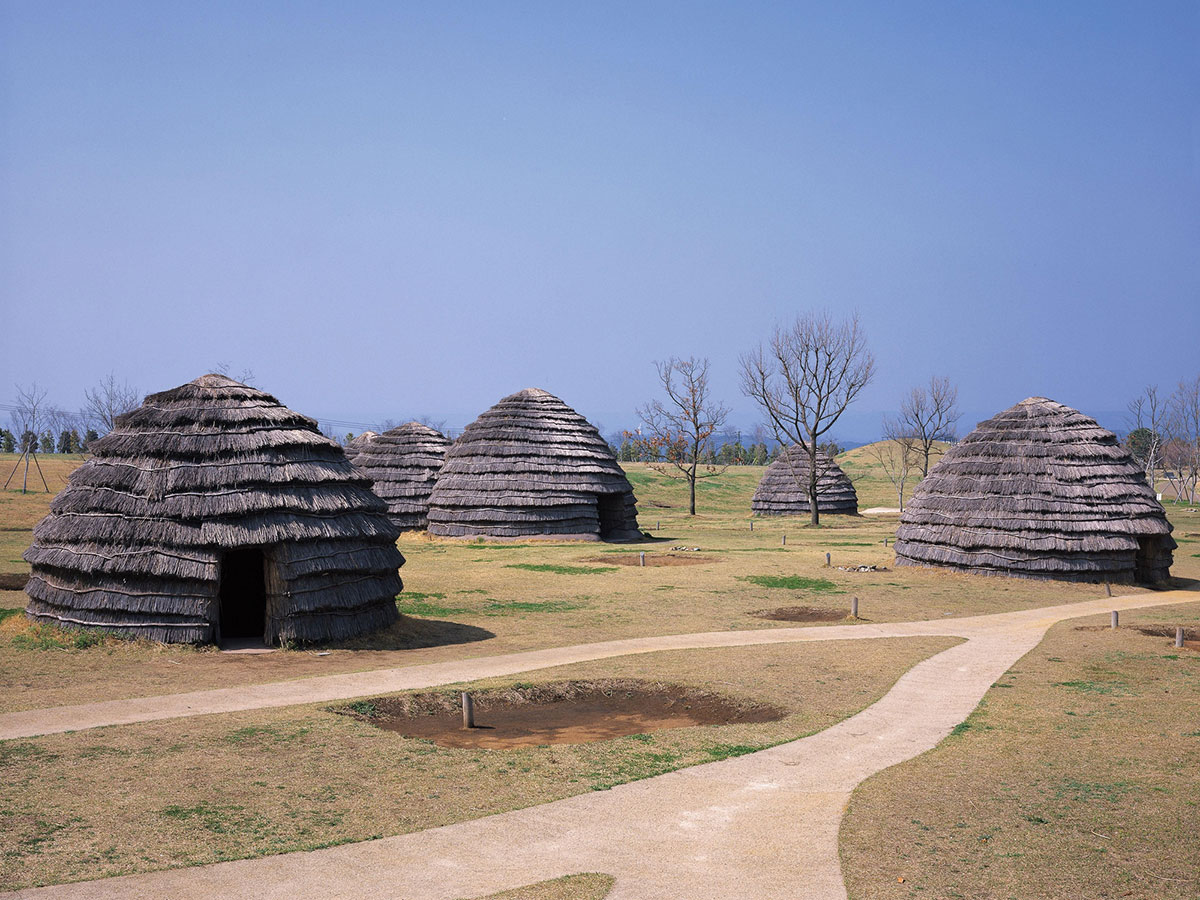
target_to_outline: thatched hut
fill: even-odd
[[[430,496],[450,443],[441,433],[418,422],[411,422],[384,432],[368,443],[352,461],[358,471],[372,481],[374,493],[386,502],[391,521],[402,530],[426,528]]]
[[[97,628],[161,641],[194,642],[260,637],[267,642],[343,638],[384,626],[398,618],[394,600],[401,587],[397,570],[403,563],[385,505],[353,469],[338,444],[320,434],[316,422],[282,406],[273,396],[212,373],[175,389],[148,396],[141,407],[121,417],[113,431],[90,446],[91,459],[72,473],[67,487],[55,498],[24,557],[32,565],[27,616],[65,626]]]
[[[641,537],[637,527],[635,498],[629,481],[597,429],[558,398],[540,389],[525,389],[502,400],[469,425],[449,449],[430,498],[429,534],[459,537],[487,536],[500,538],[531,537],[596,540],[635,540]]]
[[[895,545],[897,565],[933,565],[980,573],[1082,581],[1159,582],[1168,578],[1175,543],[1170,534],[1172,528],[1141,470],[1111,433],[1078,411],[1045,398],[1030,398],[984,422],[947,452],[920,483],[900,519]]]
[[[808,492],[810,459],[807,449],[801,445],[792,445],[768,466],[752,498],[752,512],[757,515],[797,515],[810,513]],[[857,494],[849,477],[825,451],[817,449],[817,501],[819,513],[857,515]]]
[[[355,436],[346,442],[344,448],[345,455],[352,461],[374,440],[379,437],[378,433],[371,430],[367,430]]]

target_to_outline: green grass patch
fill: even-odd
[[[19,614],[23,612],[23,608],[0,608],[0,622],[1,622],[10,617]]]
[[[1054,683],[1059,687],[1064,687],[1084,693],[1107,695],[1116,695],[1123,696],[1131,693],[1127,685],[1120,681],[1102,682],[1077,680],[1073,681]]]
[[[542,564],[519,563],[506,565],[505,568],[518,569],[528,571],[541,572],[565,575],[591,575],[608,573],[618,571],[618,567],[602,566],[575,566],[555,564]]]
[[[62,629],[50,624],[39,624],[20,634],[13,636],[12,645],[20,649],[31,650],[51,650],[55,649],[72,650],[83,650],[104,643],[109,636],[101,632],[87,629],[77,630]]]
[[[439,593],[404,592],[396,600],[397,609],[401,614],[421,616],[426,617],[462,614],[474,612],[471,608],[453,606],[437,602],[443,599],[446,595]]]
[[[818,578],[811,578],[795,575],[782,576],[766,575],[750,575],[746,576],[738,576],[739,580],[746,581],[763,587],[792,590],[805,590],[817,593],[841,593],[835,583],[826,579]]]
[[[703,749],[714,761],[723,760],[756,752],[765,749],[765,745],[735,744],[717,744]]]

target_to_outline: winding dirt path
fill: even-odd
[[[838,828],[852,789],[865,778],[933,747],[973,710],[988,688],[1059,620],[1198,600],[1196,591],[1179,591],[1103,599],[1068,605],[957,620],[676,636],[611,642],[433,666],[319,678],[249,689],[251,699],[224,690],[0,716],[4,732],[42,733],[103,724],[336,699],[522,671],[590,659],[653,651],[796,641],[954,634],[968,640],[912,667],[876,704],[818,734],[751,755],[695,767],[601,792],[431,830],[322,850],[25,891],[14,896],[77,898],[198,898],[223,895],[247,898],[342,897],[459,900],[576,872],[601,871],[616,877],[610,900],[661,898],[845,898],[838,854]]]

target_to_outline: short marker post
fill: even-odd
[[[786,546],[786,534],[783,534],[782,537],[781,546]]]
[[[831,564],[831,553],[828,552],[824,555],[826,556],[826,561],[825,566],[830,568]]]
[[[1106,582],[1105,585],[1106,591],[1106,595],[1111,598],[1112,592],[1110,583]]]
[[[640,551],[640,566],[645,568],[646,562],[646,555],[645,551]]]
[[[752,519],[749,524],[749,529],[752,533],[754,529],[754,523]]]
[[[1175,648],[1181,648],[1184,646],[1184,628],[1181,626],[1177,626],[1175,638]]]
[[[462,701],[463,723],[465,729],[475,728],[473,699],[470,694],[466,692],[462,692],[461,697]]]
[[[1116,609],[1111,612],[1111,628],[1116,630],[1119,626],[1119,613]]]
[[[859,597],[853,597],[851,603],[851,617],[857,619],[858,617],[859,601]]]

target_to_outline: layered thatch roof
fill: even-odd
[[[984,422],[943,456],[919,485],[900,520],[895,547],[898,565],[935,565],[985,573],[1072,580],[1157,582],[1167,579],[1176,544],[1170,535],[1172,528],[1142,472],[1111,433],[1080,412],[1045,398],[1030,398]]]
[[[265,641],[343,638],[389,624],[398,618],[394,600],[401,586],[397,570],[404,562],[394,543],[399,531],[388,520],[386,506],[353,469],[338,444],[318,433],[317,423],[282,406],[273,396],[211,373],[175,389],[148,396],[141,407],[121,417],[113,431],[89,446],[93,457],[72,473],[67,487],[53,500],[50,514],[37,526],[25,559],[32,564],[27,615],[66,626],[99,628],[162,641],[207,642],[230,634],[235,620],[256,615]]]
[[[593,426],[558,398],[540,389],[526,389],[503,399],[468,426],[450,448],[430,498],[429,533],[442,536],[551,537],[581,539],[638,540],[634,491],[609,447]]]
[[[411,422],[385,432],[369,442],[353,460],[354,467],[372,482],[374,492],[386,502],[392,522],[401,529],[421,529],[426,527],[429,498],[450,443],[441,433],[418,422]]]
[[[810,460],[807,448],[801,445],[792,445],[768,466],[752,498],[752,511],[758,515],[797,515],[810,513],[808,490]],[[818,493],[818,509],[820,513],[857,515],[857,494],[849,478],[830,456],[819,448],[817,453]]]

